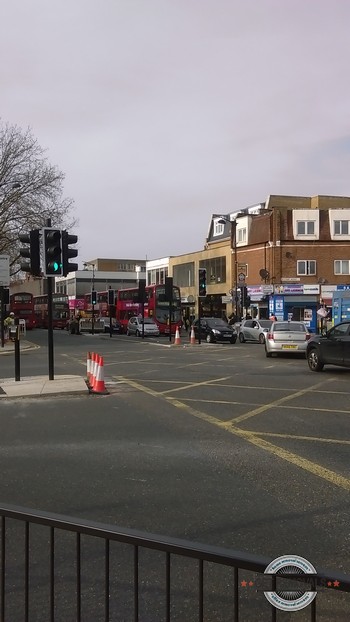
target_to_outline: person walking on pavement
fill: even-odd
[[[15,315],[12,311],[4,321],[4,324],[6,327],[9,333],[9,337],[11,341],[15,341],[16,334]]]

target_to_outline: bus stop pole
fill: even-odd
[[[1,347],[4,348],[5,337],[4,330],[4,287],[0,285],[0,302],[1,322]]]

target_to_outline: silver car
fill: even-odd
[[[238,330],[238,336],[240,343],[244,343],[246,341],[256,341],[264,345],[265,341],[266,335],[269,331],[272,325],[272,321],[263,319],[259,320],[255,319],[243,320]]]
[[[266,357],[271,357],[273,353],[305,353],[308,341],[311,336],[307,328],[303,322],[289,321],[279,321],[271,323],[272,325],[266,336],[265,343],[265,347]]]
[[[142,321],[142,317],[137,317],[135,316],[130,318],[127,327],[126,331],[127,335],[136,335],[137,337],[142,336],[142,322],[144,327],[144,336],[159,336],[160,332],[158,327],[154,320],[148,317],[144,318],[144,324]]]

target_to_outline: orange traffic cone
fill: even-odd
[[[91,367],[90,386],[92,388],[93,388],[95,381],[97,372],[98,360],[98,356],[97,354],[93,352],[92,354]]]
[[[108,391],[106,390],[104,378],[104,364],[103,357],[98,355],[99,357],[98,364],[97,373],[94,384],[92,388],[92,392],[94,393],[101,394],[108,394]]]
[[[89,386],[91,383],[91,365],[92,361],[91,358],[91,354],[89,351],[87,354],[87,382]]]
[[[174,345],[179,345],[181,344],[181,340],[178,326],[176,327],[175,338]]]
[[[196,343],[194,328],[192,325],[190,336],[190,344],[193,345]]]

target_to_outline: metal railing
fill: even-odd
[[[89,622],[107,621],[128,622],[204,622],[245,622],[286,620],[285,612],[280,612],[268,602],[264,595],[265,590],[277,591],[276,576],[263,575],[270,559],[230,550],[98,523],[10,505],[1,505],[0,511],[0,622],[52,622],[56,621]],[[313,579],[312,590],[321,591],[308,607],[295,620],[326,621],[335,620],[339,622],[350,619],[350,576],[319,570]],[[258,585],[259,578],[264,587],[257,591],[249,588]]]

